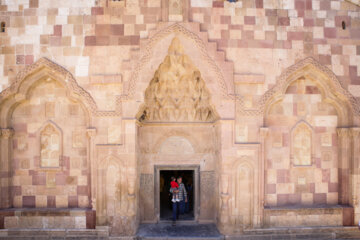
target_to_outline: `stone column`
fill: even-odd
[[[261,127],[259,131],[260,141],[261,146],[260,150],[260,154],[259,175],[259,195],[260,221],[259,221],[261,226],[265,225],[264,224],[264,209],[265,203],[266,185],[265,172],[267,168],[266,161],[266,139],[268,135],[269,130],[270,129],[265,127]]]
[[[89,128],[85,131],[87,132],[88,142],[87,153],[88,163],[88,167],[90,170],[90,175],[88,181],[90,184],[90,204],[89,204],[92,209],[96,211],[96,186],[97,180],[96,182],[97,177],[96,166],[96,162],[94,157],[95,155],[95,145],[94,141],[96,134],[96,128]]]
[[[338,157],[339,161],[338,162],[339,196],[339,204],[349,204],[350,202],[351,187],[350,174],[351,147],[351,137],[349,128],[337,128],[338,140],[338,153],[339,153]]]
[[[351,173],[352,191],[351,204],[354,208],[355,213],[354,216],[355,217],[354,221],[356,224],[360,216],[359,196],[360,192],[359,192],[358,188],[360,185],[359,177],[360,173],[359,164],[360,166],[360,128],[353,128],[351,129],[352,137],[352,156]]]
[[[221,180],[220,184],[221,188],[220,191],[221,205],[220,212],[220,222],[221,228],[227,232],[228,228],[229,225],[230,227],[229,210],[229,206],[228,202],[230,198],[229,191],[229,178],[228,174],[221,174]]]
[[[6,129],[1,129],[1,147],[0,152],[1,150],[0,169],[0,178],[1,182],[7,182],[7,186],[4,187],[4,186],[0,188],[0,208],[9,208],[12,206],[11,191],[11,186],[12,182],[11,175],[11,165],[12,139],[14,132],[15,131],[11,128],[4,128]],[[4,178],[8,178],[5,181]]]

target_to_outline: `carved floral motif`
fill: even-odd
[[[41,148],[40,152],[41,160],[41,167],[59,167],[60,155],[60,150],[61,138],[60,134],[55,127],[51,124],[48,124],[41,132]]]
[[[185,54],[179,39],[175,37],[169,47],[168,54],[160,65],[145,92],[145,102],[139,121],[213,121],[218,117],[211,106],[210,99],[211,97],[199,70],[195,67],[189,57]]]

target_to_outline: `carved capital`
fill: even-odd
[[[348,137],[350,132],[350,129],[348,128],[337,128],[337,133],[339,137]]]
[[[260,137],[265,138],[267,137],[269,132],[269,128],[265,127],[262,127],[259,129]]]
[[[358,127],[353,127],[355,128],[351,128],[351,134],[353,138],[358,138],[360,134],[360,128]]]
[[[11,128],[4,128],[6,129],[1,129],[1,138],[7,139],[12,137],[14,134],[14,130]]]
[[[89,139],[90,139],[96,136],[97,132],[96,128],[89,128],[86,130],[87,136]]]

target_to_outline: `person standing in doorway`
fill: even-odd
[[[185,204],[187,201],[187,192],[184,183],[182,183],[182,177],[178,177],[177,180],[179,186],[179,190],[178,197],[180,202],[179,207],[180,215],[184,214],[185,212]]]
[[[182,182],[182,177],[178,177],[177,180],[178,185],[179,183],[179,187],[177,188],[172,188],[171,186],[170,191],[173,195],[174,193],[178,195],[179,203],[178,201],[174,201],[172,204],[172,217],[173,221],[172,225],[174,226],[176,225],[176,221],[179,215],[179,211],[181,215],[182,214],[184,213],[185,202],[187,201],[187,193],[185,187],[185,186]]]

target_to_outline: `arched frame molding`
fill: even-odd
[[[242,113],[246,115],[264,115],[264,126],[266,126],[266,116],[268,115],[269,111],[273,105],[279,102],[284,98],[287,88],[294,82],[302,78],[308,79],[314,82],[320,91],[323,101],[334,106],[337,111],[339,119],[339,126],[351,126],[353,123],[353,116],[357,116],[360,115],[360,109],[355,98],[345,89],[332,71],[328,68],[322,65],[313,58],[312,57],[308,57],[286,69],[280,76],[275,86],[266,92],[257,103],[259,107],[255,110],[241,110]],[[243,109],[243,107],[239,107]]]

